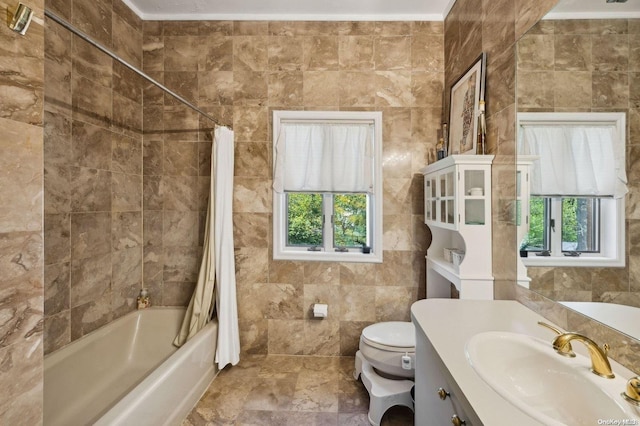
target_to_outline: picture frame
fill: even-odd
[[[479,107],[479,101],[484,99],[484,95],[486,71],[486,54],[482,53],[472,64],[452,85],[450,91],[449,118],[449,132],[448,155],[461,154],[465,155],[476,154]]]

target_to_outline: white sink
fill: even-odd
[[[475,335],[467,342],[466,349],[467,358],[475,371],[486,383],[504,398],[535,419],[546,425],[596,425],[610,419],[620,419],[640,420],[640,409],[624,400],[619,394],[625,390],[626,379],[618,376],[612,380],[597,376],[590,371],[591,362],[587,356],[578,355],[574,358],[562,357],[551,348],[551,340],[545,341],[522,334],[506,332],[486,332]],[[574,342],[574,349],[582,343]]]

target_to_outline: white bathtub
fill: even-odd
[[[632,337],[636,339],[640,339],[640,308],[632,306],[622,305],[613,303],[595,302],[559,302],[562,304],[578,312]]]
[[[214,362],[217,333],[217,322],[213,321],[179,350],[171,344],[178,331],[185,311],[179,308],[152,308],[131,313],[44,357],[44,424],[48,426],[67,425],[178,425],[200,398],[217,373]]]

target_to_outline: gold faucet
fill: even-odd
[[[578,333],[571,332],[567,332],[557,336],[553,342],[553,347],[557,352],[561,353],[572,340],[576,340],[584,344],[587,348],[589,352],[592,364],[591,371],[595,374],[607,378],[615,378],[608,359],[606,355],[609,347],[606,343],[602,349],[592,340],[585,336]]]

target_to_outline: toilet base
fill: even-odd
[[[414,404],[411,395],[411,390],[414,386],[414,382],[410,380],[393,380],[381,377],[376,373],[371,365],[362,355],[358,350],[355,357],[355,362],[354,379],[362,378],[361,379],[370,396],[368,419],[372,426],[379,426],[384,413],[390,408],[397,405],[405,406],[414,411]]]

